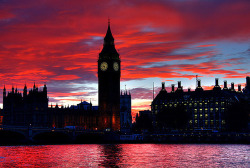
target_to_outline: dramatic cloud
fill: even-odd
[[[132,107],[136,110],[149,108],[152,93],[149,89],[138,84],[139,80],[176,81],[181,78],[191,80],[197,75],[201,77],[213,77],[217,76],[228,79],[236,79],[235,83],[243,83],[246,76],[250,74],[250,69],[248,65],[250,58],[249,46],[250,32],[250,0],[227,0],[193,1],[185,0],[179,1],[171,0],[161,1],[141,0],[125,1],[119,0],[99,1],[72,0],[74,1],[63,0],[43,1],[45,0],[27,1],[13,0],[9,1],[0,1],[0,88],[5,84],[9,91],[13,85],[21,91],[25,83],[31,87],[34,81],[38,86],[43,86],[45,81],[47,84],[51,103],[68,104],[74,104],[83,99],[89,100],[91,98],[94,104],[97,105],[97,94],[98,90],[97,79],[97,63],[98,55],[101,50],[107,27],[107,18],[111,17],[111,29],[115,39],[116,48],[120,54],[122,70],[121,77],[122,82],[132,81],[131,92],[134,103]]]

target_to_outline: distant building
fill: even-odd
[[[152,131],[152,112],[149,110],[142,110],[144,111],[139,111],[139,115],[137,112],[136,117],[136,123],[135,121],[134,126],[133,128],[135,132],[145,132]]]
[[[80,101],[82,102],[76,105],[72,105],[71,104],[70,109],[77,109],[92,110],[98,110],[98,106],[92,106],[92,103],[91,102],[89,103],[85,101]]]
[[[141,110],[143,111],[139,111],[139,116],[147,116],[148,118],[152,118],[152,112],[149,110]]]
[[[180,80],[177,87],[176,91],[173,84],[172,86],[172,90],[169,94],[165,88],[165,83],[162,83],[162,88],[158,95],[156,96],[151,105],[152,113],[153,125],[155,129],[168,130],[179,129],[178,125],[178,121],[185,122],[185,126],[181,128],[182,130],[201,131],[222,131],[227,130],[228,126],[227,122],[228,114],[232,105],[240,101],[244,96],[244,95],[241,89],[241,85],[238,85],[238,91],[236,91],[234,87],[234,83],[231,83],[231,88],[227,88],[227,83],[225,80],[223,89],[219,86],[219,82],[217,78],[215,80],[215,87],[211,90],[204,90],[201,86],[201,82],[199,79],[195,91],[190,91],[190,89],[186,92],[183,91]],[[247,77],[247,81],[246,86],[244,90],[245,93],[248,93],[250,84],[249,77]],[[166,123],[163,123],[165,119]]]
[[[120,99],[120,112],[121,128],[121,132],[130,132],[132,127],[132,123],[131,108],[131,94],[126,92],[128,91],[126,90],[123,92],[121,92]]]

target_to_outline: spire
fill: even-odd
[[[23,95],[24,97],[27,96],[27,89],[26,82],[23,90]]]
[[[127,95],[127,91],[126,86],[125,84],[125,93],[123,94]]]
[[[108,27],[106,35],[104,39],[104,46],[106,44],[110,45],[114,45],[114,40],[113,36],[111,32],[110,25],[110,19],[108,19]]]
[[[114,38],[111,32],[110,23],[110,19],[108,19],[108,28],[106,34],[104,38],[104,41],[103,48],[100,54],[99,53],[99,58],[112,59],[119,59],[119,55],[115,48],[114,42]]]
[[[43,92],[47,93],[47,87],[45,82],[44,85]]]
[[[4,84],[3,95],[3,97],[6,97],[6,89]]]
[[[154,81],[153,83],[153,101],[154,99]]]

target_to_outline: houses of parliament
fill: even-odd
[[[115,47],[114,38],[111,32],[110,24],[109,22],[107,32],[104,38],[104,43],[97,62],[98,80],[98,107],[92,106],[92,103],[84,101],[75,106],[67,107],[49,106],[49,100],[47,94],[47,87],[45,83],[42,91],[34,84],[32,89],[28,91],[26,83],[21,94],[13,86],[11,91],[7,93],[5,85],[3,89],[3,108],[0,114],[0,124],[10,126],[25,126],[53,128],[64,128],[68,126],[76,126],[86,130],[116,131],[129,132],[132,127],[131,104],[131,94],[126,90],[120,93],[121,62],[119,54]],[[249,125],[249,113],[250,77],[246,77],[246,86],[243,90],[239,84],[237,90],[234,87],[234,82],[229,89],[225,80],[223,89],[219,84],[219,79],[215,80],[214,89],[205,91],[202,87],[199,79],[195,91],[184,91],[179,80],[177,89],[172,84],[172,90],[169,94],[165,88],[165,83],[162,84],[162,88],[151,104],[151,111],[146,111],[149,123],[155,131],[166,131],[179,129],[189,131],[205,131],[207,130],[224,131],[228,129],[228,122],[232,127],[242,123],[234,122],[237,120],[241,122],[241,119],[246,120],[245,123]],[[241,116],[242,111],[249,111],[242,118],[237,118],[237,116]],[[240,107],[241,111],[237,111]],[[143,115],[143,111],[140,113]]]
[[[22,93],[18,92],[13,86],[11,92],[6,92],[5,85],[3,89],[3,109],[1,113],[1,124],[5,125],[18,126],[46,127],[61,128],[68,126],[77,126],[83,129],[92,130],[121,131],[130,129],[132,125],[131,108],[131,94],[126,89],[124,92],[120,92],[120,83],[121,69],[120,67],[121,63],[119,55],[115,47],[114,41],[109,22],[107,32],[104,41],[103,48],[99,55],[98,64],[98,98],[99,107],[94,107],[91,102],[87,102],[85,101],[80,103],[76,106],[66,107],[53,107],[49,107],[49,100],[47,94],[47,87],[45,83],[42,91],[38,90],[38,87],[34,84],[33,88],[28,92],[26,84],[25,85]]]

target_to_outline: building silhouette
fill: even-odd
[[[176,130],[203,131],[226,131],[230,127],[228,123],[233,123],[229,120],[232,120],[231,111],[235,104],[241,102],[245,101],[244,108],[246,108],[238,112],[238,114],[234,114],[236,118],[234,120],[241,115],[245,115],[245,127],[247,127],[247,122],[249,122],[248,114],[241,114],[250,109],[246,102],[249,102],[249,91],[250,81],[248,76],[246,79],[246,86],[242,93],[241,85],[238,85],[238,91],[236,91],[234,87],[234,83],[232,83],[230,88],[227,87],[227,83],[225,80],[223,89],[220,87],[218,78],[215,79],[215,84],[212,90],[203,90],[200,79],[197,82],[197,86],[194,92],[188,89],[187,93],[183,91],[180,80],[178,83],[178,87],[175,89],[173,84],[170,94],[165,90],[165,83],[162,83],[162,88],[158,94],[152,102],[151,106],[153,123],[152,123],[155,130],[166,131]],[[232,110],[236,111],[235,109]]]
[[[110,27],[110,23],[109,21],[107,32],[104,41],[103,48],[99,55],[98,64],[98,93],[99,111],[100,115],[99,122],[99,126],[98,126],[101,130],[105,130],[105,129],[109,130],[116,131],[120,130],[120,74],[121,76],[120,59],[119,54],[115,48],[113,35],[112,35]]]
[[[45,84],[42,90],[39,90],[35,83],[33,87],[28,93],[26,83],[23,90],[23,93],[18,92],[16,88],[12,87],[12,91],[7,93],[4,85],[3,92],[3,109],[1,114],[2,116],[2,124],[9,126],[25,126],[34,127],[59,128],[63,128],[67,126],[77,126],[82,129],[97,130],[98,128],[98,119],[99,115],[98,112],[98,108],[90,103],[84,101],[80,103],[75,106],[67,107],[61,106],[60,108],[57,104],[54,108],[52,105],[48,108],[47,86]]]
[[[128,132],[132,125],[131,108],[131,95],[127,93],[127,89],[123,94],[120,95],[120,78],[121,72],[119,55],[115,48],[113,35],[111,34],[110,23],[108,23],[108,27],[106,35],[104,38],[103,48],[99,55],[98,64],[98,97],[99,107],[93,106],[91,102],[89,103],[84,101],[74,106],[66,107],[57,105],[48,107],[47,86],[45,84],[42,90],[38,90],[38,87],[34,84],[33,88],[28,92],[26,84],[25,85],[22,94],[12,87],[12,91],[7,93],[4,85],[3,91],[3,108],[0,120],[3,125],[20,126],[45,127],[62,128],[69,126],[77,126],[82,129],[97,130],[106,130],[118,131],[122,128],[123,132]],[[120,110],[121,114],[122,118],[120,118]]]
[[[54,107],[51,106],[48,110],[50,127],[57,128],[64,128],[68,126],[73,126],[78,128],[76,129],[87,130],[99,130],[98,127],[98,119],[99,115],[98,110],[94,107],[93,107],[91,102],[89,103],[85,101],[84,101],[74,106],[66,107],[62,106],[60,107],[57,105]]]
[[[123,93],[121,90],[120,101],[120,116],[121,132],[130,132],[132,127],[132,123],[131,108],[131,95],[129,91],[129,94],[125,88],[125,90]]]
[[[48,126],[48,117],[47,113],[48,109],[48,105],[47,88],[46,83],[44,86],[42,91],[39,91],[37,86],[36,86],[34,82],[33,90],[32,88],[28,93],[26,83],[23,90],[23,94],[22,94],[16,89],[12,86],[12,91],[7,93],[4,85],[3,94],[3,124],[7,125],[24,126],[33,125],[31,126],[41,127]]]

